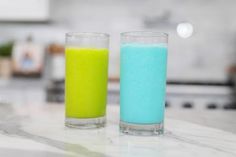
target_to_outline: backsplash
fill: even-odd
[[[210,0],[206,1],[202,0],[195,1],[183,0],[95,0],[50,0],[50,21],[39,23],[26,23],[22,22],[18,23],[0,22],[0,41],[11,39],[16,39],[21,40],[25,39],[28,34],[32,34],[36,41],[43,43],[56,42],[64,43],[64,34],[69,31],[81,31],[104,32],[111,34],[110,53],[110,67],[109,72],[111,77],[119,77],[119,33],[124,31],[139,30],[161,31],[169,33],[168,80],[173,80],[208,81],[218,81],[223,82],[227,80],[227,68],[236,61],[236,20],[234,16],[236,13],[235,7],[236,1],[232,0],[225,1],[219,0]],[[183,38],[176,33],[177,25],[182,22],[187,22],[193,26],[193,34],[188,38]]]

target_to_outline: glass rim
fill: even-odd
[[[168,33],[155,31],[126,31],[128,32],[124,32],[120,33],[121,36],[128,37],[166,37],[166,38],[168,37]]]
[[[94,37],[109,38],[110,36],[110,35],[106,33],[94,32],[67,32],[66,35],[66,37],[74,37],[72,36],[81,37]]]

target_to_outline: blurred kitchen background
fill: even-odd
[[[108,90],[109,88],[108,104],[119,104],[119,34],[124,31],[145,30],[167,32],[169,36],[168,79],[166,107],[170,108],[189,109],[212,109],[223,110],[236,109],[235,101],[236,61],[236,20],[234,16],[236,13],[235,5],[236,1],[232,0],[225,1],[221,0],[200,0],[196,1],[182,0],[64,0],[0,0],[0,103],[32,104],[40,105],[46,102],[52,103],[57,102],[63,103],[64,99],[64,40],[66,32],[76,31],[83,32],[103,32],[111,34],[110,51],[109,80]]]

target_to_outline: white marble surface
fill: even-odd
[[[118,106],[112,105],[108,106],[107,115],[108,122],[106,128],[91,130],[83,130],[71,129],[64,127],[64,106],[56,104],[44,105],[36,104],[20,105],[0,104],[0,157],[14,157],[18,156],[29,157],[72,157],[76,156],[83,157],[107,157],[111,156],[118,157],[166,157],[170,156],[183,157],[202,157],[204,156],[208,157],[212,156],[217,157],[236,157],[236,133],[232,131],[222,131],[224,130],[205,126],[184,121],[183,121],[169,115],[176,113],[173,111],[167,111],[167,116],[165,122],[166,133],[162,136],[156,137],[147,137],[129,136],[120,134],[118,129],[119,117],[119,110]],[[228,124],[232,126],[231,130],[234,130],[235,125]],[[232,121],[226,121],[223,123],[232,123]]]

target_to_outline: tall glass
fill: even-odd
[[[142,135],[158,135],[163,133],[164,129],[163,125],[164,123],[165,94],[166,88],[166,80],[167,58],[167,46],[168,36],[166,33],[152,32],[127,32],[121,34],[121,45],[120,82],[120,131],[125,134]]]
[[[65,88],[65,98],[66,110],[65,114],[66,118],[65,121],[65,125],[69,127],[84,128],[93,128],[104,127],[106,119],[105,118],[106,113],[107,91],[108,69],[108,61],[109,55],[108,51],[109,43],[109,35],[101,33],[66,33],[66,46],[65,53],[66,65]]]

